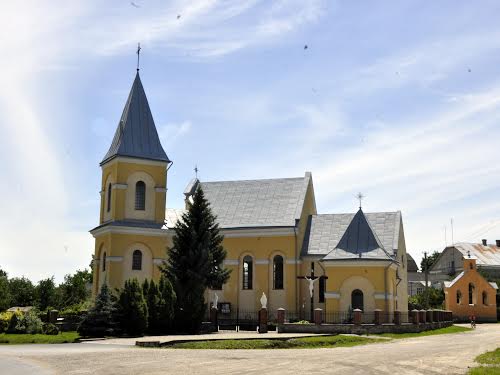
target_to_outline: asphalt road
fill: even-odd
[[[469,366],[475,366],[473,359],[479,354],[500,347],[500,324],[479,325],[475,331],[457,334],[441,335],[391,341],[348,348],[320,349],[254,350],[198,350],[154,349],[138,348],[122,345],[80,344],[0,346],[0,374],[123,374],[231,374],[235,373],[254,374],[295,374],[299,373],[328,374],[464,374]]]

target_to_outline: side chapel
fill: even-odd
[[[218,291],[207,291],[207,303],[217,293],[219,302],[241,311],[257,311],[260,307],[259,299],[264,291],[268,299],[268,307],[271,311],[281,307],[309,317],[310,285],[304,277],[313,278],[313,304],[328,313],[359,308],[369,313],[377,308],[390,313],[395,310],[407,311],[407,257],[401,211],[365,213],[360,207],[356,213],[328,214],[317,214],[312,175],[307,171],[303,177],[212,182],[195,179],[189,182],[184,193],[187,206],[197,187],[202,187],[222,230],[227,257],[224,264],[232,270],[229,281]],[[93,292],[95,296],[104,281],[113,288],[119,288],[130,278],[159,280],[160,274],[158,266],[167,258],[166,249],[172,244],[173,228],[182,215],[183,209],[166,208],[167,176],[172,163],[161,144],[138,71],[110,147],[100,164],[102,173],[100,216],[99,225],[90,231],[95,239]]]

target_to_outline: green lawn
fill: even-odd
[[[472,330],[471,328],[458,326],[453,326],[432,330],[422,332],[418,333],[391,333],[377,334],[376,336],[388,337],[397,339],[406,338],[419,337],[436,335],[445,334],[457,333],[466,332]]]
[[[310,337],[282,340],[284,339],[253,339],[231,340],[221,340],[203,341],[179,343],[168,346],[168,348],[181,349],[283,349],[296,348],[294,349],[307,348],[334,347],[347,347],[383,341],[385,340],[354,336],[347,336],[337,335],[335,336],[324,336]]]
[[[483,365],[483,366],[476,367],[469,370],[468,375],[500,375],[500,348],[497,348],[496,350],[489,352],[484,353],[476,357],[475,361]]]
[[[76,331],[71,331],[69,332],[62,332],[57,335],[31,334],[8,334],[4,333],[0,334],[0,344],[46,344],[69,343],[73,343],[80,337]]]

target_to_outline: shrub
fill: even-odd
[[[103,284],[99,293],[96,298],[94,305],[85,316],[78,328],[78,332],[81,336],[88,337],[99,337],[112,336],[117,334],[118,330],[116,319],[116,314],[115,299],[108,288],[107,284]]]
[[[0,333],[7,331],[13,313],[9,312],[2,312],[4,313],[0,313]]]
[[[160,298],[159,313],[159,333],[165,333],[169,332],[172,328],[173,324],[176,300],[176,295],[170,282],[163,274],[160,279],[159,286]]]
[[[57,326],[51,323],[44,323],[42,332],[47,335],[57,335],[59,332],[59,330]]]
[[[135,336],[143,335],[147,327],[148,312],[146,303],[143,294],[143,290],[136,278],[126,281],[120,295],[118,303],[119,308],[121,328],[128,334]]]
[[[24,314],[21,314],[19,318],[16,327],[16,331],[19,333],[36,334],[42,332],[43,324],[36,311],[32,310]]]
[[[9,324],[7,330],[8,333],[20,333],[16,330],[18,329],[18,324],[20,320],[21,316],[21,312],[17,311],[16,312],[12,314],[10,320],[9,319]]]

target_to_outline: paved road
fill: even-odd
[[[188,350],[136,348],[122,345],[76,344],[8,346],[0,346],[0,374],[125,374],[231,374],[235,373],[256,374],[294,374],[307,372],[320,374],[464,374],[469,366],[474,365],[473,360],[476,355],[500,346],[500,324],[480,325],[474,332],[398,340],[349,348],[280,350]]]

